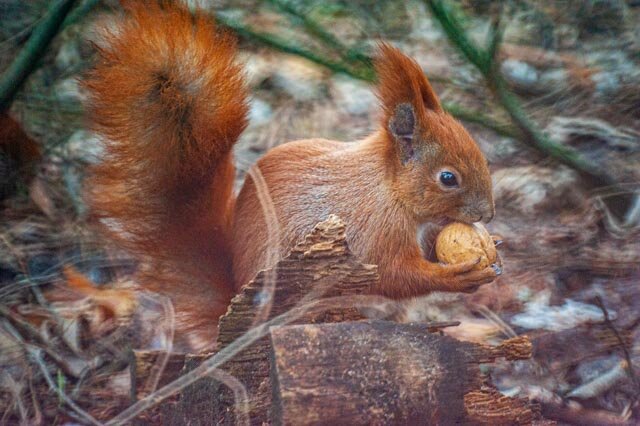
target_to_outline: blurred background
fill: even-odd
[[[378,126],[378,104],[371,85],[375,79],[370,58],[378,41],[387,40],[418,60],[447,108],[467,126],[489,160],[493,176],[497,213],[488,230],[502,237],[503,276],[472,295],[434,295],[408,303],[403,321],[462,321],[450,334],[462,339],[491,344],[511,336],[528,333],[534,344],[533,360],[494,366],[490,372],[503,393],[537,399],[549,417],[576,424],[635,424],[638,420],[640,341],[640,232],[640,0],[575,0],[319,1],[269,0],[205,1],[193,2],[216,14],[219,25],[237,33],[252,95],[250,124],[236,149],[239,187],[248,167],[268,149],[294,139],[313,137],[350,141],[364,137]],[[111,319],[119,317],[116,308],[87,306],[65,293],[64,267],[72,267],[95,284],[116,291],[107,297],[126,299],[133,283],[126,282],[136,263],[93,232],[82,194],[87,167],[100,159],[101,145],[84,126],[80,80],[92,62],[94,29],[122,13],[118,2],[110,0],[0,0],[0,348],[2,369],[0,384],[0,424],[25,419],[61,422],[71,415],[55,397],[43,398],[38,409],[30,399],[39,392],[47,395],[47,373],[82,406],[92,407],[91,398],[78,383],[86,380],[108,384],[104,391],[115,399],[123,388],[104,378],[105,372],[122,353],[122,342],[135,346],[149,344],[144,322],[128,323],[125,332]],[[27,360],[25,342],[37,341],[48,357],[39,365]],[[161,303],[150,299],[146,319],[163,315]]]

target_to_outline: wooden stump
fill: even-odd
[[[328,220],[317,225],[310,234],[273,268],[259,273],[232,301],[227,313],[219,321],[218,349],[226,347],[251,328],[256,326],[256,315],[269,302],[268,289],[273,284],[271,308],[263,320],[272,318],[289,311],[303,300],[308,301],[337,296],[344,297],[369,293],[370,289],[379,279],[376,266],[361,264],[347,247],[344,222],[332,215]],[[164,421],[174,424],[208,425],[216,423],[231,424],[236,423],[234,394],[225,385],[214,379],[204,378],[185,390],[178,404],[163,410]],[[252,425],[270,421],[271,387],[269,358],[270,344],[268,335],[241,352],[224,366],[224,370],[235,377],[245,386],[249,399],[249,417]],[[359,320],[364,318],[354,307],[348,307],[311,313],[296,319],[296,323],[334,322]],[[185,366],[188,371],[202,361],[202,357],[197,357]]]

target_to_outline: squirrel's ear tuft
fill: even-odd
[[[381,43],[375,61],[375,66],[378,78],[378,96],[383,108],[383,126],[395,142],[401,162],[405,164],[415,158],[415,138],[420,122],[425,119],[427,110],[438,111],[442,110],[440,103],[428,80],[419,65],[412,59],[403,54],[397,49],[388,44]]]
[[[374,62],[378,80],[377,92],[385,112],[387,121],[399,105],[407,103],[412,105],[417,115],[421,117],[425,110],[439,111],[442,109],[438,98],[421,68],[414,60],[405,55],[398,49],[386,43],[380,43]]]

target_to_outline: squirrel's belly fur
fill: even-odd
[[[484,157],[466,130],[443,110],[437,97],[417,63],[387,44],[381,44],[375,57],[381,113],[380,128],[363,141],[349,143],[315,139],[288,143],[272,149],[251,169],[237,198],[233,195],[234,163],[232,149],[247,124],[248,96],[242,68],[237,62],[234,37],[216,28],[214,19],[201,11],[190,12],[182,2],[122,0],[126,12],[115,27],[105,27],[95,65],[83,83],[88,93],[86,108],[93,130],[104,139],[105,157],[92,171],[87,199],[96,221],[107,235],[141,259],[138,281],[143,287],[170,297],[176,310],[176,348],[205,349],[215,344],[218,317],[224,313],[232,296],[261,270],[288,252],[318,222],[335,213],[345,222],[350,249],[366,263],[378,264],[381,284],[372,291],[394,298],[418,296],[433,291],[471,291],[495,278],[495,270],[472,271],[473,263],[445,266],[425,260],[415,236],[422,224],[430,222],[490,220],[494,213],[490,174]],[[447,186],[440,178],[447,172]]]

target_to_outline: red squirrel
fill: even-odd
[[[241,65],[236,60],[236,43],[231,35],[216,28],[214,20],[202,11],[190,12],[181,2],[128,2],[124,2],[125,14],[114,29],[105,29],[98,51],[98,61],[83,83],[88,92],[87,111],[94,130],[105,140],[105,159],[93,169],[88,200],[93,212],[108,234],[145,261],[139,279],[144,287],[171,297],[175,307],[177,333],[188,346],[199,349],[212,346],[217,330],[217,318],[224,313],[231,298],[260,270],[268,267],[266,223],[253,179],[248,175],[237,197],[233,192],[234,170],[233,146],[247,125],[248,95]],[[447,266],[427,259],[419,240],[420,230],[429,224],[442,225],[450,221],[487,222],[494,216],[491,178],[485,157],[463,126],[443,110],[439,100],[418,64],[388,44],[380,44],[374,62],[378,78],[377,90],[382,109],[379,129],[364,140],[349,143],[318,139],[289,142],[267,152],[256,164],[272,199],[280,229],[279,255],[284,255],[317,224],[333,213],[345,221],[349,246],[363,262],[378,265],[381,283],[373,292],[397,299],[423,295],[435,291],[471,291],[494,280],[500,268],[473,269],[475,262]]]

